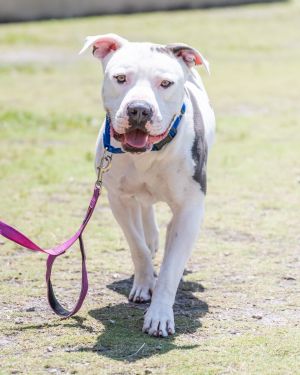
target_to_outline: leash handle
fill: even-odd
[[[80,294],[78,299],[75,305],[71,311],[69,311],[62,306],[58,301],[55,295],[52,284],[51,279],[52,266],[57,256],[49,255],[47,261],[47,270],[46,274],[47,290],[47,295],[49,304],[53,311],[58,315],[65,319],[72,316],[77,313],[80,309],[84,301],[88,291],[88,278],[86,264],[86,258],[82,236],[81,234],[79,237],[79,241],[82,260],[82,268],[81,289]]]
[[[86,296],[88,289],[88,277],[86,263],[86,257],[82,235],[93,213],[102,189],[102,182],[103,174],[110,169],[112,156],[105,150],[104,154],[97,169],[98,169],[98,173],[93,195],[92,197],[82,224],[76,233],[69,239],[63,243],[53,248],[45,249],[36,244],[23,234],[14,228],[1,221],[0,222],[0,234],[10,240],[30,250],[41,252],[48,254],[46,276],[46,280],[48,292],[47,293],[50,306],[55,313],[63,318],[67,318],[70,317],[79,311]],[[79,297],[74,307],[71,311],[66,310],[58,301],[54,292],[51,280],[52,266],[57,257],[66,252],[77,240],[79,240],[82,262],[82,270],[81,289]]]

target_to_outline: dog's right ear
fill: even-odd
[[[104,34],[106,35],[89,36],[87,37],[84,45],[79,54],[81,54],[85,51],[90,47],[93,46],[93,55],[101,60],[105,59],[108,55],[122,47],[125,44],[129,42],[127,40],[115,34]]]

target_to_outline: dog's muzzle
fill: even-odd
[[[143,123],[147,117],[152,118],[152,109],[148,104],[144,106],[145,102],[132,102],[128,108],[130,108],[131,114],[135,120],[131,122],[137,121],[137,125],[130,126],[124,133],[117,133],[112,124],[109,116],[107,113],[105,124],[105,130],[103,134],[103,142],[105,149],[112,153],[120,154],[125,152],[138,153],[144,152],[149,150],[158,151],[172,140],[177,135],[177,129],[186,110],[185,102],[183,103],[179,115],[174,115],[169,128],[159,135],[151,135],[146,128],[141,128],[141,123]],[[122,148],[111,146],[110,139],[111,135],[116,140],[122,144]]]
[[[133,101],[128,105],[127,110],[128,120],[129,126],[126,130],[124,135],[125,139],[125,149],[127,145],[128,151],[132,151],[137,150],[142,151],[146,151],[149,147],[148,143],[149,133],[146,128],[146,124],[152,119],[153,115],[153,111],[150,105],[145,101]]]

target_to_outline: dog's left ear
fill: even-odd
[[[185,44],[180,43],[180,44],[175,43],[173,44],[168,44],[166,47],[174,53],[174,55],[182,59],[189,68],[190,68],[197,65],[203,65],[209,74],[210,74],[209,63],[200,53],[199,51]]]

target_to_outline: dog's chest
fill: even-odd
[[[132,164],[127,168],[126,173],[121,174],[118,185],[119,190],[121,194],[133,196],[137,199],[142,201],[146,203],[153,203],[164,198],[167,193],[168,187],[168,183],[161,184],[161,182],[164,178],[164,171],[157,169],[157,165],[140,165]]]
[[[159,201],[164,201],[170,204],[174,204],[184,198],[191,184],[191,175],[188,171],[186,161],[171,162],[167,163],[160,161],[148,161],[128,162],[128,160],[123,163],[114,164],[112,172],[110,177],[106,184],[108,189],[112,188],[119,195],[125,197],[133,197],[145,204],[152,204]]]

